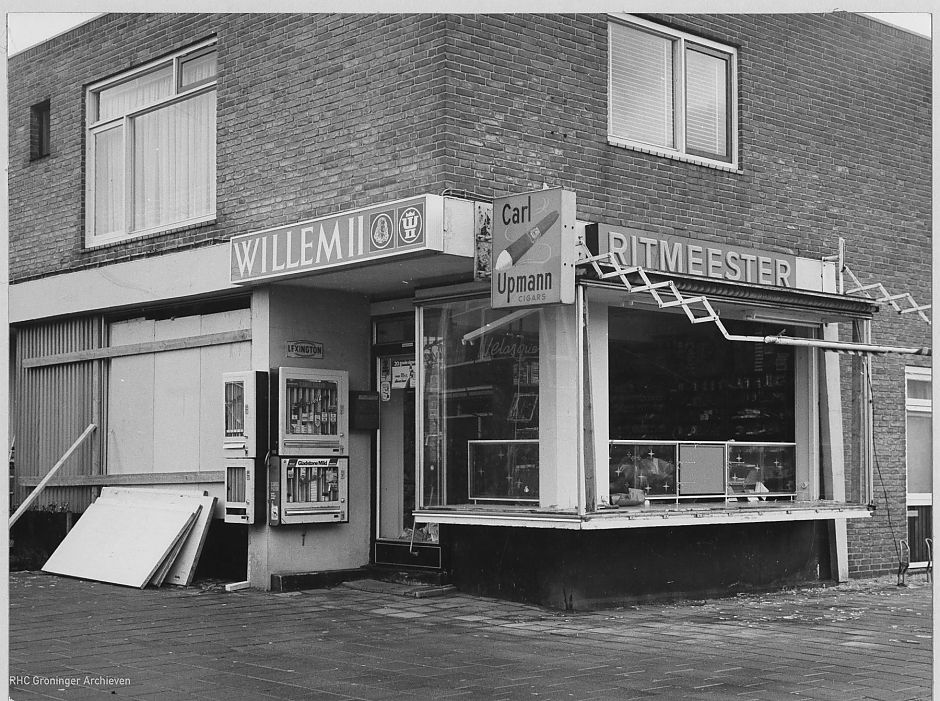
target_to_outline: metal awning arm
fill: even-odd
[[[932,355],[930,348],[922,347],[897,347],[792,337],[781,335],[761,336],[739,335],[729,333],[708,298],[703,295],[685,297],[671,279],[655,283],[651,281],[645,269],[639,266],[622,266],[612,251],[593,256],[584,244],[579,243],[579,266],[591,265],[600,280],[618,278],[626,291],[632,293],[646,292],[652,296],[660,308],[680,306],[693,324],[712,322],[727,340],[735,342],[747,342],[817,348],[821,350],[854,354],[873,354]],[[698,305],[705,311],[705,315],[695,316],[691,305]],[[638,276],[643,284],[635,284],[630,281],[629,275]],[[664,293],[672,294],[673,300],[664,300]],[[846,267],[853,280],[858,281]]]

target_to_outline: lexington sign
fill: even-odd
[[[442,238],[443,198],[432,194],[416,197],[233,237],[230,242],[230,261],[231,281],[236,284],[291,276],[425,250],[440,251],[443,246]]]

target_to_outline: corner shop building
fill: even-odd
[[[284,576],[355,570],[370,563],[446,570],[461,588],[562,606],[659,593],[721,590],[847,576],[847,523],[870,518],[872,421],[866,403],[866,359],[819,350],[840,335],[865,345],[874,308],[866,299],[839,294],[838,259],[793,254],[799,246],[773,245],[735,235],[691,237],[687,229],[623,216],[624,201],[597,194],[587,182],[540,192],[537,180],[507,176],[486,186],[512,197],[507,219],[501,202],[439,187],[377,188],[366,197],[323,199],[332,215],[309,216],[309,206],[276,211],[249,203],[250,224],[229,229],[231,237],[152,255],[126,242],[85,241],[89,254],[128,249],[133,253],[59,275],[26,277],[11,286],[22,382],[80,382],[106,438],[90,447],[80,472],[59,482],[77,508],[99,484],[182,485],[217,495],[220,520],[254,520],[222,526],[244,538],[249,582],[265,588]],[[335,522],[280,518],[309,476],[281,448],[293,439],[304,445],[293,457],[324,451],[347,460],[345,501]],[[336,449],[312,439],[316,399],[289,403],[285,369],[340,372]],[[505,308],[494,299],[489,278],[500,279],[500,253],[508,253],[516,289],[541,298]],[[48,329],[87,326],[80,346],[45,350],[28,336],[38,319]],[[227,376],[251,372],[243,407],[255,421],[229,425]],[[540,237],[525,252],[511,248],[556,209],[557,250]],[[558,258],[557,270],[525,272],[528,265]],[[276,472],[278,519],[271,518],[271,472]],[[62,367],[91,369],[87,376],[55,377]],[[662,307],[635,266],[659,287]],[[542,305],[549,286],[566,299]],[[625,152],[623,158],[655,163],[655,156]],[[225,81],[219,81],[220,108],[228,104]],[[302,505],[321,516],[308,490]],[[252,428],[265,437],[247,448]],[[26,418],[19,433],[26,443],[31,422]],[[608,19],[586,21],[607,31]],[[324,501],[340,502],[329,487]]]

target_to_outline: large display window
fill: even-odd
[[[474,504],[522,504],[539,502],[540,311],[536,310],[508,311],[490,309],[488,298],[435,303],[424,306],[422,316],[423,442],[421,500],[423,506]]]
[[[795,499],[797,493],[796,446],[796,352],[793,347],[751,343],[732,343],[693,324],[683,315],[611,307],[608,320],[608,340],[610,471],[609,483],[610,505],[630,505],[640,501],[661,502]],[[780,332],[780,327],[729,318],[723,322],[731,333],[760,336]]]
[[[841,406],[830,389],[839,370],[812,346],[738,341],[724,337],[713,324],[697,323],[680,311],[642,306],[615,290],[589,289],[572,305],[552,305],[537,309],[493,310],[485,297],[419,301],[420,387],[417,426],[420,434],[418,510],[440,522],[599,528],[650,525],[652,514],[682,522],[692,510],[717,522],[806,518],[827,507],[823,495],[825,470],[842,470],[842,450],[828,438],[842,427]],[[735,336],[762,339],[783,335],[810,340],[827,330],[812,313],[791,312],[793,319],[771,318],[769,310],[729,300],[715,305],[726,329]]]

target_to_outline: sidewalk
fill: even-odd
[[[278,594],[253,591],[226,593],[216,585],[141,590],[22,571],[10,578],[10,666],[12,699],[101,699],[240,700],[461,699],[669,700],[876,699],[895,701],[931,699],[931,588],[922,573],[908,576],[909,588],[898,588],[894,576],[776,593],[670,604],[654,603],[586,613],[567,613],[454,593],[417,599],[413,587],[364,580],[328,589]]]

